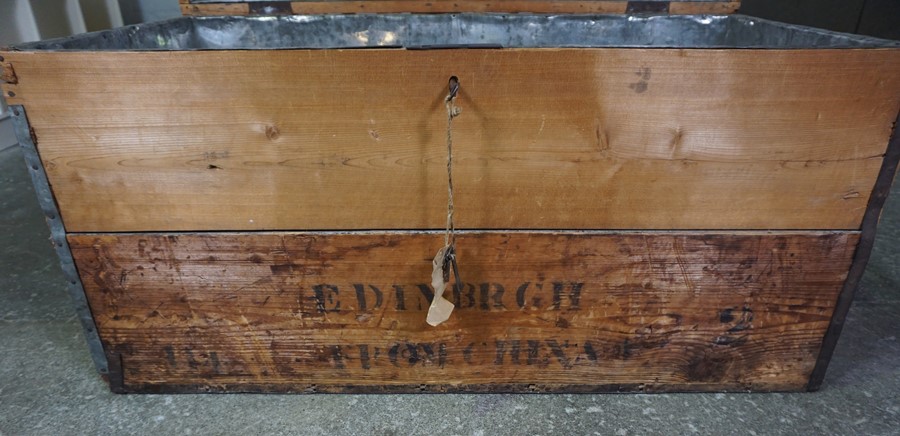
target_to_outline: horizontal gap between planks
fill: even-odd
[[[138,54],[151,53],[182,53],[205,52],[260,52],[275,51],[279,52],[302,51],[402,51],[481,50],[524,51],[602,50],[619,49],[656,51],[744,51],[779,51],[786,52],[838,50],[845,51],[878,51],[897,50],[897,47],[871,47],[863,46],[859,47],[839,48],[821,46],[797,47],[762,47],[716,46],[699,47],[689,46],[642,46],[638,45],[608,46],[586,46],[570,45],[550,47],[509,47],[493,45],[475,45],[408,46],[346,47],[301,47],[267,48],[191,48],[174,50],[170,49],[116,49],[99,51],[91,49],[16,49],[15,52],[30,53],[124,53]],[[13,84],[1,83],[13,89]]]
[[[645,233],[683,235],[770,235],[774,236],[800,234],[814,235],[843,234],[860,234],[860,230],[852,230],[836,229],[832,230],[812,229],[738,230],[717,229],[711,230],[633,229],[617,230],[537,229],[455,229],[455,235],[503,234],[511,233],[524,234],[598,235],[647,234]],[[135,235],[139,234],[158,235],[176,234],[181,235],[203,234],[220,235],[242,235],[246,234],[259,235],[298,234],[351,235],[425,234],[443,235],[447,230],[427,229],[372,229],[370,230],[245,230],[235,231],[231,230],[189,231],[121,231],[99,232],[69,232],[68,235]]]

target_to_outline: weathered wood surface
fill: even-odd
[[[5,82],[11,84],[17,84],[17,78],[13,69],[10,63],[5,61],[5,58],[0,54],[0,82]],[[8,97],[8,93],[3,93],[3,97]]]
[[[383,229],[443,228],[445,208],[446,111],[442,103],[449,75],[460,76],[462,115],[454,121],[455,174],[458,226],[467,229],[858,229],[900,102],[900,50],[809,50],[552,49],[546,50],[436,50],[220,51],[124,53],[9,53],[20,83],[5,87],[16,94],[8,103],[25,105],[68,231],[108,231]]]
[[[466,286],[451,298],[458,306],[448,322],[434,329],[424,322],[430,295],[430,260],[442,241],[441,234],[405,233],[125,234],[69,235],[69,241],[111,364],[121,365],[122,373],[110,375],[116,389],[124,391],[349,391],[462,390],[484,391],[687,390],[802,390],[807,383],[858,238],[858,233],[780,233],[746,232],[741,234],[657,233],[512,233],[462,234],[459,239],[460,268]]]
[[[433,0],[429,1],[415,0],[346,0],[287,2],[271,2],[265,5],[244,2],[234,3],[202,3],[192,4],[187,0],[181,0],[182,14],[187,15],[202,16],[227,15],[325,14],[336,13],[442,13],[465,12],[494,13],[588,13],[619,14],[626,13],[628,0],[553,1],[541,0]],[[740,6],[740,1],[705,2],[673,0],[668,7],[669,14],[729,14],[735,12]]]

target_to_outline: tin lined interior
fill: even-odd
[[[781,23],[740,15],[708,16],[693,15],[671,16],[493,14],[359,14],[355,15],[304,15],[269,17],[185,17],[21,45],[14,48],[21,50],[99,50],[112,51],[151,50],[272,49],[403,48],[501,47],[506,48],[621,47],[670,48],[857,48],[900,47],[898,42]]]

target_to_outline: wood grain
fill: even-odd
[[[483,229],[858,229],[900,102],[900,50],[523,49],[519,50],[437,50],[219,51],[134,53],[8,53],[20,80],[10,104],[24,104],[68,231],[111,231],[382,229],[442,229],[446,207],[445,150],[446,113],[442,103],[449,75],[460,76],[462,115],[454,121],[455,173],[458,227]]]
[[[182,15],[189,16],[220,16],[249,15],[250,10],[246,3],[230,3],[196,4],[194,5],[181,3],[181,7]]]
[[[621,14],[626,12],[627,0],[576,1],[510,0],[485,1],[481,0],[434,0],[430,1],[410,0],[365,0],[357,1],[345,0],[333,1],[313,1],[291,2],[291,9],[294,14],[367,13],[443,13],[466,12],[491,13],[584,13]],[[670,14],[729,14],[735,12],[740,6],[740,1],[706,2],[695,2],[675,0],[670,3]],[[227,15],[251,15],[251,9],[247,3],[226,3],[192,4],[182,1],[182,11],[184,15],[204,16]]]
[[[17,83],[17,78],[13,69],[10,63],[4,61],[4,57],[0,54],[0,82],[5,82],[9,84],[13,85]],[[9,96],[5,93],[4,93],[3,97]]]
[[[689,233],[517,232],[463,233],[458,242],[463,291],[452,297],[458,306],[448,322],[434,329],[425,324],[431,258],[443,240],[439,233],[404,232],[396,233],[126,234],[69,235],[68,239],[110,361],[122,366],[115,387],[124,392],[219,391],[420,391],[761,390],[802,390],[806,385],[858,239],[858,233]]]
[[[737,12],[741,5],[741,1],[713,2],[701,2],[679,1],[670,2],[669,14],[672,15],[714,14],[712,15],[729,14]]]

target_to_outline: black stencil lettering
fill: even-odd
[[[327,284],[321,284],[313,286],[314,297],[316,302],[316,308],[319,313],[334,312],[338,312],[340,309],[340,301],[335,302],[335,297],[339,292],[338,286]],[[332,307],[327,307],[326,305],[330,306]]]

